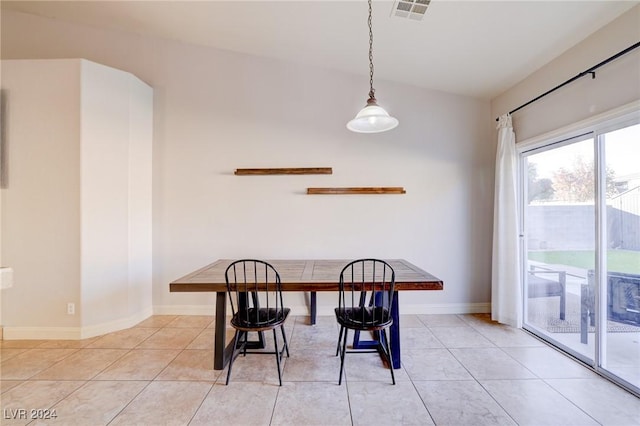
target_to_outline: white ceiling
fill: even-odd
[[[640,1],[552,1],[483,1],[433,0],[421,22],[392,16],[393,0],[373,0],[373,17],[375,81],[383,79],[454,93],[489,99],[498,95],[626,11],[637,5]],[[300,62],[368,76],[368,51],[367,4],[366,0],[348,1],[333,0],[281,1],[266,0],[198,1],[3,1],[2,8],[15,10],[100,27],[177,40],[250,54]]]

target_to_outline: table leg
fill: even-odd
[[[401,368],[400,334],[399,308],[398,297],[398,292],[395,290],[391,308],[393,321],[391,326],[389,335],[391,350],[391,359],[394,370]],[[353,348],[356,349],[374,349],[378,347],[378,341],[374,340],[362,341],[360,339],[360,331],[354,331]]]
[[[392,305],[392,314],[393,322],[390,328],[390,337],[391,355],[393,367],[395,369],[399,369],[401,365],[400,331],[399,310],[398,292],[395,290]]]
[[[228,363],[234,349],[234,344],[233,339],[229,344],[225,346],[226,336],[226,292],[216,292],[216,309],[214,330],[214,370],[223,370]],[[261,349],[265,347],[264,332],[260,331],[258,334],[258,341],[247,341],[247,348],[252,349]]]
[[[223,370],[227,363],[233,348],[233,343],[225,348],[226,332],[226,292],[216,292],[216,299],[215,327],[214,348],[214,370]]]
[[[313,292],[310,292],[310,322],[311,326],[316,324],[317,310],[317,295],[315,291],[311,291]]]
[[[247,348],[260,349],[264,348],[265,347],[265,343],[264,332],[260,331],[258,332],[257,333],[258,337],[258,341],[248,341],[247,344]],[[251,293],[251,296],[253,300],[253,306],[257,308],[261,305],[259,303],[258,294],[256,293]]]
[[[378,340],[360,341],[360,330],[354,330],[354,335],[352,347],[355,349],[378,349]],[[363,308],[366,304],[366,299],[367,293],[363,291],[360,295],[359,306]],[[373,297],[379,302],[378,298],[381,297],[379,293],[373,294],[370,296],[372,297],[371,304],[373,304]]]

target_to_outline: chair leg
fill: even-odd
[[[279,382],[279,385],[282,386],[281,367],[281,359],[280,361],[281,356],[280,352],[278,350],[277,337],[277,333],[275,328],[273,329],[274,345],[275,353],[277,365]]]
[[[341,346],[341,341],[344,329],[344,328],[345,327],[341,326],[338,339],[337,347],[335,356],[338,356],[340,352]]]
[[[341,361],[340,370],[339,383],[337,384],[341,385],[343,375],[344,365],[344,360],[345,358],[347,341],[348,329],[345,328],[341,350]]]
[[[580,320],[580,339],[582,344],[588,344],[588,322],[589,298],[588,291],[589,287],[584,284],[581,287],[581,297]]]
[[[240,332],[237,330],[235,331],[233,348],[229,362],[228,369],[228,371],[225,385],[228,385],[230,378],[233,363],[236,355],[237,347],[240,335]]]
[[[291,356],[289,354],[289,352],[288,344],[284,328],[284,325],[281,325],[281,331],[283,338],[285,348],[287,356],[287,357]]]
[[[249,332],[248,331],[244,331],[246,332],[243,332],[244,341],[243,350],[243,356],[247,357],[246,356],[248,343],[248,336]]]
[[[396,384],[395,380],[393,363],[391,357],[390,343],[387,337],[387,331],[388,330],[384,329],[381,331],[382,339],[384,340],[384,344],[385,346],[384,350],[390,370],[393,384],[394,385]]]

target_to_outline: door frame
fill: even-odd
[[[601,177],[606,159],[604,154],[605,146],[603,135],[622,128],[640,124],[640,100],[538,136],[516,143],[516,149],[518,157],[517,167],[519,220],[520,231],[519,240],[522,292],[521,308],[523,313],[523,328],[581,361],[601,375],[619,384],[640,397],[640,387],[630,383],[601,367],[606,363],[606,335],[607,311],[601,307],[606,305],[606,285],[600,285],[606,282],[607,271],[606,226],[606,191],[606,182]],[[526,219],[527,194],[526,157],[534,152],[542,152],[575,143],[588,137],[594,140],[595,212],[595,264],[596,268],[595,285],[596,330],[595,337],[595,352],[592,359],[586,357],[574,350],[549,337],[538,332],[525,324],[527,306],[526,301],[525,283],[527,263]]]

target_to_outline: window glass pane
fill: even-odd
[[[606,210],[605,214],[606,234],[606,270],[602,277],[605,282],[601,287],[602,300],[606,300],[606,323],[601,367],[639,388],[640,384],[640,307],[640,124],[604,134],[601,139],[604,145],[604,151],[606,183]]]
[[[595,185],[594,140],[590,138],[563,145],[552,146],[546,151],[529,153],[526,158],[525,241],[526,248],[525,297],[525,324],[546,338],[566,347],[586,360],[593,360],[595,352],[594,338],[588,339],[588,331],[594,331],[581,326],[582,289],[586,286],[595,266]]]

